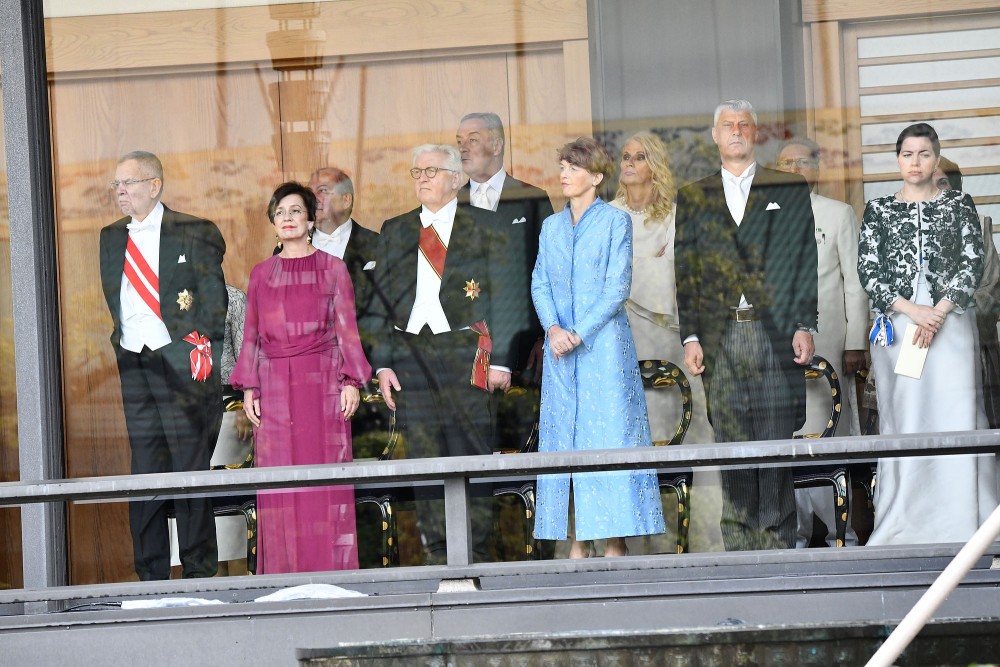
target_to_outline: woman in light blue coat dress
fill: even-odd
[[[628,216],[597,197],[597,186],[612,173],[613,163],[606,151],[591,138],[580,138],[559,150],[562,193],[570,200],[564,210],[545,219],[541,233],[538,257],[532,276],[532,298],[545,334],[540,426],[540,451],[575,451],[652,446],[636,353],[624,305],[631,287],[632,225]],[[574,509],[575,533],[569,557],[586,557],[593,552],[592,540],[607,538],[605,556],[625,556],[625,537],[665,531],[656,473],[650,470],[544,475],[538,477],[535,538],[566,540],[571,496]]]

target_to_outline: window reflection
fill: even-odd
[[[1000,27],[997,11],[972,16],[899,16],[871,24],[853,2],[838,17],[822,17],[816,3],[803,2],[803,25],[775,19],[778,3],[760,0],[729,9],[727,22],[718,22],[711,2],[678,15],[668,2],[471,3],[462,22],[428,12],[399,17],[370,2],[345,18],[345,2],[296,3],[167,11],[169,3],[146,5],[141,13],[121,13],[114,3],[92,3],[84,16],[73,2],[47,4],[62,316],[65,321],[63,347],[65,393],[85,398],[66,402],[66,467],[71,477],[132,472],[119,378],[97,260],[100,229],[120,216],[109,190],[119,155],[139,148],[157,153],[164,163],[163,202],[215,222],[226,241],[225,280],[233,288],[246,291],[251,269],[274,253],[275,241],[265,202],[279,182],[321,182],[316,170],[335,166],[352,187],[322,193],[320,205],[362,233],[414,208],[411,149],[418,144],[456,144],[455,132],[468,112],[495,111],[506,131],[500,166],[512,178],[534,185],[558,212],[564,203],[554,149],[580,136],[595,135],[621,163],[602,193],[634,218],[633,296],[628,307],[641,360],[671,362],[687,376],[693,401],[686,409],[671,387],[646,388],[654,440],[670,440],[685,409],[693,413],[685,444],[707,444],[715,439],[702,378],[687,372],[683,357],[683,312],[678,316],[667,271],[647,270],[646,266],[674,262],[673,191],[720,170],[719,148],[711,136],[713,107],[724,98],[748,96],[758,110],[757,162],[763,169],[778,165],[783,150],[799,151],[780,166],[791,171],[807,171],[813,209],[836,202],[845,219],[860,217],[866,201],[898,191],[900,182],[892,144],[902,127],[923,119],[939,128],[944,154],[960,164],[980,215],[1000,216],[1000,169],[990,140],[996,123],[995,86],[975,84],[996,79],[995,33]],[[127,510],[120,504],[70,506],[71,582],[123,581],[134,576]],[[825,311],[819,299],[819,338],[843,323],[843,341],[817,348],[840,376],[843,410],[837,435],[875,429],[875,399],[860,401],[845,352],[865,349],[868,323]],[[689,496],[661,483],[668,526],[677,526],[678,498],[685,497],[690,514],[687,551],[722,550],[719,521],[723,504],[719,470],[696,470],[687,481]],[[537,388],[513,367],[518,392],[501,405],[499,450],[518,450],[534,423]],[[829,543],[836,527],[833,495],[823,485],[798,491],[798,542]],[[643,185],[635,141],[649,161],[650,144],[660,150],[673,184],[656,210],[660,227],[641,217],[650,204],[629,190]],[[376,457],[384,450],[386,410],[355,421],[355,457]],[[423,562],[412,499],[404,497],[397,509],[403,563]],[[799,434],[821,434],[828,410],[824,380],[808,380],[810,419]],[[816,248],[838,247],[840,236],[851,237],[852,219],[841,230],[815,216]],[[672,528],[663,537],[630,544],[631,553],[676,551]],[[16,433],[4,433],[4,474],[16,475]],[[513,532],[521,502],[505,498],[497,522]],[[360,301],[370,299],[370,284],[355,279],[362,339],[369,353]],[[336,225],[315,238],[346,253]],[[369,522],[382,511],[375,505],[359,511],[359,542]],[[852,277],[850,251],[837,259],[842,281]],[[0,528],[20,530],[12,510],[2,510]],[[2,413],[13,415],[13,393],[3,390]],[[523,551],[523,537],[512,537],[503,552]],[[0,307],[9,307],[9,282],[0,285]],[[657,328],[648,337],[636,332],[646,324]],[[490,29],[467,31],[464,20]],[[962,60],[936,62],[954,51]],[[854,508],[867,502],[855,493]]]

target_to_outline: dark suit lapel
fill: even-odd
[[[736,228],[737,224],[730,211],[727,202],[721,172],[720,170],[707,179],[702,194],[704,201],[712,206],[718,206],[717,212],[713,216],[721,223]],[[707,210],[712,210],[711,206],[706,206]]]
[[[124,271],[124,265],[128,232],[126,225],[129,218],[123,218],[112,225],[106,237],[108,245],[106,254],[109,259],[106,266],[102,266],[102,279],[108,299],[113,318],[117,323],[120,317],[121,295],[122,276]]]
[[[168,306],[177,299],[176,293],[181,290],[174,290],[173,279],[179,258],[183,253],[181,235],[177,227],[173,211],[164,207],[160,236],[159,271],[160,299],[161,311],[165,316],[172,311]],[[180,288],[185,289],[186,285]]]
[[[349,271],[353,276],[357,263],[363,259],[359,248],[360,244],[359,239],[358,226],[355,221],[352,228],[350,237],[345,248],[343,260],[347,266]]]
[[[465,258],[474,256],[470,246],[477,237],[474,227],[476,223],[473,217],[460,206],[456,212],[448,249],[448,253],[442,278],[441,295],[442,303],[453,298],[464,294],[465,281],[470,279],[481,280],[477,277],[466,275],[468,268],[462,260]]]
[[[395,266],[391,269],[397,276],[395,282],[400,290],[398,293],[400,298],[395,310],[397,318],[401,320],[404,327],[412,310],[415,299],[417,276],[417,265],[419,249],[419,236],[421,225],[418,208],[410,213],[405,224],[401,225],[395,259]]]

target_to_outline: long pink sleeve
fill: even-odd
[[[372,368],[363,351],[357,326],[354,290],[350,276],[345,264],[337,263],[333,299],[336,334],[343,361],[340,380],[343,384],[360,388],[370,380]]]

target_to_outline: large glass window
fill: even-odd
[[[122,11],[120,2],[49,0],[46,7],[65,395],[66,473],[72,477],[129,474],[133,469],[110,313],[101,274],[101,230],[122,216],[117,158],[136,149],[155,153],[163,164],[162,201],[168,208],[212,220],[225,238],[224,282],[246,292],[251,269],[272,255],[276,234],[267,217],[268,198],[282,181],[308,182],[315,169],[337,166],[353,180],[352,221],[376,232],[386,220],[416,208],[410,151],[421,143],[455,144],[460,121],[469,112],[496,112],[505,128],[502,168],[513,177],[539,187],[559,212],[565,204],[556,149],[579,136],[594,135],[608,148],[617,167],[600,191],[613,200],[620,184],[640,182],[636,153],[662,149],[672,184],[660,191],[672,200],[680,187],[719,172],[720,152],[711,134],[713,110],[722,99],[745,98],[757,109],[755,156],[760,168],[776,167],[784,141],[798,136],[815,142],[817,152],[783,160],[798,171],[811,170],[814,193],[841,204],[848,246],[857,236],[866,200],[896,192],[903,184],[893,146],[901,128],[922,120],[937,127],[943,154],[960,165],[981,216],[1000,216],[1000,164],[996,151],[997,33],[1000,8],[966,16],[956,7],[946,18],[889,8],[877,16],[859,0],[833,10],[811,0],[687,3],[586,1],[465,3],[455,15],[446,4],[351,0],[300,3],[236,2],[148,2],[138,11]],[[692,278],[673,262],[676,238],[672,201],[648,225],[636,211],[632,298],[627,307],[644,376],[653,441],[669,442],[689,411],[686,445],[714,442],[704,383],[684,365],[685,312],[678,310],[674,283]],[[840,277],[836,286],[817,285],[820,322],[817,351],[838,369],[840,385],[834,401],[825,367],[807,373],[809,421],[797,432],[806,437],[826,433],[831,411],[840,417],[839,436],[878,431],[879,411],[888,399],[843,370],[846,349],[865,353],[870,322],[866,294],[849,333],[843,282],[855,282],[856,266],[848,250],[837,250],[833,224],[817,219],[806,237]],[[128,506],[121,504],[70,504],[68,533],[71,583],[123,581],[134,577]],[[689,524],[688,550],[723,550],[726,474],[701,469],[664,495],[670,526]],[[0,473],[17,476],[12,374],[4,373]],[[825,486],[812,497],[826,509],[811,514],[807,491],[798,494],[806,542],[826,542],[813,522],[832,521],[835,496]],[[988,372],[1000,374],[995,311],[981,308],[978,334]],[[386,440],[383,422],[367,433],[357,420],[355,457],[377,456]],[[399,546],[404,561],[421,562],[412,521],[403,510]],[[0,341],[9,340],[10,289],[0,270]],[[678,548],[675,534],[634,544],[642,551],[672,553]],[[768,298],[743,274],[733,299],[758,294],[756,321]],[[983,387],[979,354],[967,350],[966,385]],[[866,507],[872,466],[860,464],[857,507]],[[0,531],[16,538],[16,511],[0,511]],[[737,391],[743,398],[784,389],[746,384]],[[680,402],[679,375],[669,376],[674,366],[691,384],[687,404]],[[986,375],[986,396],[1000,408],[1000,391]],[[966,381],[951,373],[934,391],[946,391]],[[497,525],[521,528],[506,506]],[[870,533],[870,515],[858,518],[858,535]],[[8,347],[0,344],[0,365],[12,365]],[[949,424],[926,422],[921,430],[950,430]],[[626,193],[620,207],[645,207]],[[794,331],[779,352],[791,355]],[[628,141],[641,131],[654,143]],[[162,303],[177,309],[180,292]],[[506,442],[497,449],[517,450],[521,442]],[[397,455],[407,455],[405,431]],[[237,428],[231,414],[222,429]]]

